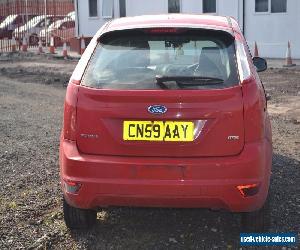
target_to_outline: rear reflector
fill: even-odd
[[[81,184],[77,182],[72,181],[68,181],[64,180],[64,188],[66,192],[74,194],[78,193],[79,189],[80,191],[81,185]]]
[[[243,197],[245,197],[252,196],[257,194],[259,190],[259,184],[251,184],[247,185],[241,185],[237,186],[237,188]]]

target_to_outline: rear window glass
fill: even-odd
[[[234,38],[228,33],[221,31],[204,30],[164,29],[152,29],[150,30],[118,31],[109,33],[101,37],[88,65],[83,79],[82,84],[86,86],[103,89],[188,89],[226,88],[238,84],[238,80],[235,56]]]

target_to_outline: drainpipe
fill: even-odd
[[[75,6],[76,18],[77,22],[76,20],[77,26],[77,35],[79,38],[80,34],[79,21],[79,11],[78,4],[78,0],[75,0]]]
[[[243,15],[242,13],[243,19],[243,34],[245,37],[245,25],[246,27],[245,22],[245,12],[246,8],[245,4],[245,0],[243,0]]]
[[[45,38],[46,48],[48,44],[48,34],[47,30],[48,32],[47,25],[47,0],[44,0],[44,24],[45,34]]]

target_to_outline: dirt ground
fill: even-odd
[[[98,213],[98,221],[96,227],[88,231],[68,231],[63,220],[61,194],[59,182],[58,157],[59,136],[61,127],[65,87],[77,61],[66,61],[37,56],[2,56],[0,58],[0,201],[0,249],[170,249],[239,249],[239,216],[224,212],[215,212],[197,209],[122,208],[114,208]],[[273,195],[272,202],[272,219],[271,232],[300,232],[300,198],[299,194],[300,162],[300,69],[271,69],[260,75],[271,98],[268,105],[272,121],[274,148],[272,186]]]

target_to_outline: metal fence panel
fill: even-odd
[[[75,36],[75,23],[74,0],[0,0],[0,52],[8,51],[12,51],[13,37],[16,41],[17,49],[21,48],[22,41],[25,39],[29,47],[37,47],[40,39],[45,47],[50,44],[50,36],[54,36],[55,46],[61,46],[64,41],[69,42],[69,40]]]

